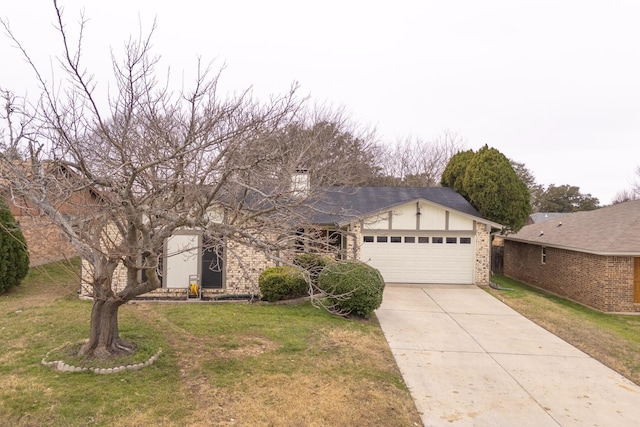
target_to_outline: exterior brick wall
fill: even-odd
[[[225,260],[225,269],[226,273],[225,286],[225,293],[230,294],[243,294],[252,293],[257,294],[259,291],[258,282],[258,278],[261,272],[266,268],[275,266],[275,262],[267,257],[266,254],[251,247],[232,240],[228,240],[227,244]]]
[[[546,248],[546,262],[542,264],[542,246],[507,240],[505,244],[504,257],[504,275],[509,277],[567,298],[584,305],[606,312],[640,312],[640,304],[634,304],[634,272],[633,257],[603,256],[549,247]]]
[[[360,251],[360,247],[362,240],[362,223],[360,221],[353,223],[350,227],[349,234],[347,234],[346,241],[345,255],[346,259],[359,259]]]
[[[21,216],[16,217],[26,241],[30,259],[30,266],[36,266],[63,259],[77,257],[78,253],[67,238],[63,235],[58,227],[53,225],[49,219],[43,216]]]
[[[486,224],[476,223],[476,231],[475,242],[476,246],[475,259],[475,267],[474,278],[476,285],[488,285],[490,280],[490,259],[491,253],[490,249],[491,243],[490,226]]]
[[[80,297],[93,297],[93,267],[86,259],[82,259],[81,268],[81,276]],[[126,269],[122,263],[119,263],[112,276],[112,290],[116,293],[124,289],[126,285],[127,277],[127,273]]]

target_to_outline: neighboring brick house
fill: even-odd
[[[551,292],[604,312],[640,312],[640,199],[589,211],[567,214],[561,217],[523,227],[519,232],[505,237],[504,262],[504,275]]]
[[[498,233],[494,233],[492,241],[491,255],[492,267],[492,274],[504,275],[504,236]],[[557,219],[567,214],[568,213],[546,212],[537,212],[529,215],[529,216],[525,225],[528,225],[543,222],[552,219]]]
[[[20,196],[13,195],[7,190],[0,192],[0,197],[4,199],[9,207],[13,216],[19,224],[26,241],[30,259],[30,267],[64,259],[75,257],[79,255],[76,249],[70,244],[70,239],[63,234],[60,228],[53,223],[50,218]],[[71,193],[67,195],[60,195],[54,205],[60,214],[73,218],[82,218],[87,209],[92,206],[100,205],[100,198],[90,187],[83,191]],[[50,169],[46,172],[51,175],[56,175],[61,181],[67,179],[67,170],[61,170],[59,166],[55,168],[49,164],[45,164]]]
[[[331,246],[339,257],[346,259],[359,259],[379,269],[387,283],[489,284],[490,271],[490,248],[491,230],[501,226],[485,219],[460,195],[448,188],[341,187],[318,189],[322,196],[307,216],[307,221],[317,233],[318,239],[312,244]],[[146,298],[186,295],[190,276],[199,275],[204,293],[207,297],[232,294],[253,294],[258,292],[257,277],[265,268],[276,264],[263,253],[226,237],[224,246],[212,251],[203,250],[203,234],[193,230],[184,230],[175,233],[166,243],[166,252],[180,255],[165,257],[162,262],[162,288],[145,294]],[[123,269],[117,271],[114,282],[117,288],[124,285],[126,274]],[[293,227],[291,243],[295,245],[295,231]],[[224,222],[224,213],[219,213],[219,220]],[[87,297],[89,289],[82,291]]]

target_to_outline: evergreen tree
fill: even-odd
[[[475,153],[471,151],[459,153],[452,158],[443,175],[442,184],[452,188],[468,200],[484,218],[500,223],[512,231],[518,231],[525,223],[531,211],[530,196],[527,186],[514,170],[509,159],[497,150],[486,145]]]
[[[0,199],[0,293],[6,292],[10,287],[19,285],[22,280],[27,274],[29,267],[29,258],[25,239],[16,221],[7,205]]]
[[[467,195],[463,185],[464,177],[468,166],[471,160],[474,158],[475,154],[472,150],[468,150],[459,152],[451,157],[442,175],[441,182],[441,186],[452,188],[467,199]]]

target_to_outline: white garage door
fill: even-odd
[[[457,237],[446,237],[434,235],[426,236],[380,235],[370,235],[364,234],[361,250],[361,260],[368,263],[380,271],[385,281],[389,283],[431,283],[454,284],[473,284],[474,258],[475,240],[473,236]]]

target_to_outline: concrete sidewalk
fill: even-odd
[[[640,426],[640,387],[519,314],[478,287],[471,285],[428,285],[421,287],[390,285],[384,291],[383,303],[376,313],[400,370],[421,414],[424,426],[565,426],[587,426]]]

